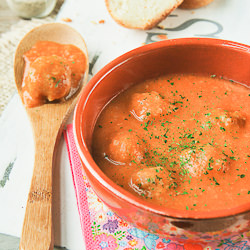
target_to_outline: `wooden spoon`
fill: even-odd
[[[25,64],[23,58],[23,54],[27,51],[38,41],[52,41],[64,44],[73,44],[82,50],[86,57],[86,65],[83,65],[86,69],[83,80],[79,89],[74,95],[64,102],[45,104],[41,106],[32,108],[25,108],[32,124],[35,144],[35,153],[34,170],[29,194],[27,203],[20,244],[20,250],[46,250],[53,249],[52,206],[52,168],[56,145],[63,129],[64,124],[74,107],[79,96],[82,88],[87,83],[88,69],[88,58],[86,45],[81,35],[69,26],[64,24],[56,23],[50,23],[38,27],[29,32],[21,41],[16,50],[14,65],[15,80],[19,95],[21,95],[21,88]]]

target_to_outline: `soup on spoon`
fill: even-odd
[[[52,208],[52,167],[55,156],[55,149],[61,134],[64,124],[74,107],[81,92],[82,87],[86,84],[88,73],[88,60],[87,49],[84,40],[78,32],[67,25],[58,23],[50,23],[38,27],[29,32],[21,41],[18,46],[15,54],[14,69],[16,86],[19,94],[23,102],[33,128],[33,133],[35,145],[35,154],[33,175],[27,203],[20,245],[20,249],[25,250],[44,250],[53,249]],[[77,52],[72,54],[72,50]]]
[[[69,97],[76,92],[86,69],[84,66],[86,66],[86,58],[83,52],[77,47],[71,44],[61,44],[51,41],[38,41],[32,48],[23,55],[25,62],[25,70],[22,85],[22,98],[25,106],[32,107],[41,105],[47,102],[51,102],[57,100],[65,100],[65,98]]]

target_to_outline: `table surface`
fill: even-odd
[[[64,18],[70,18],[73,22],[67,23],[82,34],[88,47],[90,63],[90,72],[89,79],[100,69],[110,61],[125,52],[144,44],[157,41],[163,37],[158,35],[167,35],[169,39],[173,38],[194,37],[211,37],[237,41],[246,44],[250,44],[250,33],[249,28],[250,18],[249,14],[250,0],[216,0],[206,7],[196,10],[176,10],[165,20],[161,23],[160,27],[149,31],[133,30],[121,27],[112,20],[107,11],[103,0],[84,1],[80,0],[69,0],[64,3],[57,17],[57,21],[62,23]],[[34,150],[31,128],[26,114],[19,97],[15,93],[0,118],[0,222],[0,250],[17,249],[19,239],[21,232],[28,192],[33,170]],[[81,250],[85,249],[80,223],[65,141],[62,137],[57,150],[53,184],[54,192],[53,202],[54,208],[53,214],[55,238],[55,245],[71,250]],[[0,23],[5,22],[8,26],[20,20],[0,5]],[[67,122],[72,123],[72,113]],[[15,236],[14,238],[7,235]]]

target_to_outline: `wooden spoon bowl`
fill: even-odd
[[[86,70],[83,79],[77,92],[67,100],[62,102],[45,104],[41,106],[32,108],[25,108],[32,124],[35,144],[35,156],[33,176],[27,203],[20,245],[20,250],[46,250],[53,249],[52,211],[52,168],[55,151],[55,147],[60,137],[64,125],[69,115],[73,109],[81,92],[82,87],[86,84],[88,73],[88,58],[87,49],[84,41],[80,34],[68,25],[57,23],[51,23],[42,25],[32,30],[22,39],[17,48],[14,63],[14,70],[16,86],[20,97],[22,94],[22,83],[25,65],[23,54],[32,48],[37,41],[52,41],[64,44],[71,44],[76,46],[82,50],[86,57],[86,65],[82,65]]]

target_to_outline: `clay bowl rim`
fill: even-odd
[[[102,186],[110,191],[115,196],[119,199],[121,199],[132,205],[157,215],[177,219],[198,220],[219,219],[240,215],[250,211],[250,202],[229,209],[225,209],[209,211],[193,211],[187,210],[187,211],[168,208],[150,203],[132,194],[116,184],[104,174],[95,162],[91,155],[83,138],[82,131],[82,114],[85,107],[88,102],[88,99],[96,87],[106,75],[110,74],[117,67],[119,67],[126,62],[133,58],[147,53],[152,50],[157,50],[166,47],[193,45],[202,46],[214,46],[222,49],[225,47],[235,50],[242,54],[246,53],[250,53],[250,46],[240,43],[232,41],[212,38],[179,38],[177,39],[171,39],[153,43],[136,48],[120,56],[113,60],[97,72],[84,88],[78,101],[74,112],[73,121],[73,131],[77,149],[82,162],[92,175]]]

